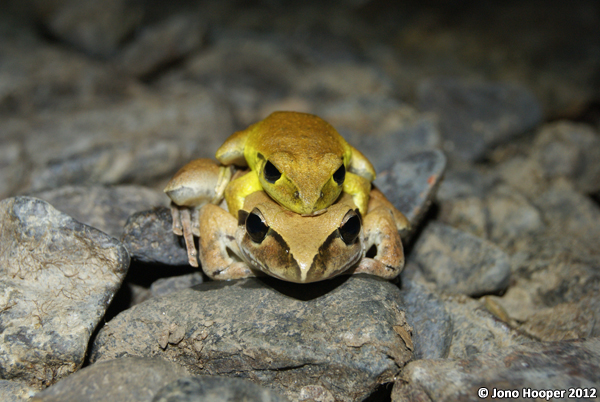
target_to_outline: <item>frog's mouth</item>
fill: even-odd
[[[323,208],[323,209],[309,213],[301,214],[302,217],[313,217],[321,215],[327,212],[328,208]]]

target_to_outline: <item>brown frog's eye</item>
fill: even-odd
[[[360,233],[361,227],[361,221],[359,215],[354,211],[350,211],[347,215],[339,229],[340,235],[345,244],[349,245],[355,243]]]
[[[342,185],[345,179],[346,171],[345,167],[343,164],[334,172],[333,177],[334,181],[339,185]]]
[[[247,216],[245,224],[246,224],[246,230],[248,234],[253,241],[257,243],[261,243],[264,239],[268,231],[269,227],[265,223],[259,211],[255,209]]]
[[[264,168],[264,176],[266,180],[270,183],[275,183],[281,176],[281,172],[269,161],[267,161]]]

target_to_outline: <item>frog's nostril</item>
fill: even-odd
[[[324,197],[324,193],[322,191],[320,194],[320,198],[323,198]]]
[[[299,198],[299,193],[297,190],[294,194],[295,199],[296,198]]]

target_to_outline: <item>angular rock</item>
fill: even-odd
[[[236,378],[203,376],[201,377],[192,377],[182,378],[163,387],[156,395],[152,402],[192,402],[196,401],[211,402],[234,402],[241,401],[264,402],[285,402],[289,400],[268,389],[259,386],[249,381]]]
[[[388,96],[393,93],[393,84],[389,77],[375,66],[346,60],[332,63],[320,63],[309,69],[306,69],[301,79],[297,80],[295,83],[296,90],[311,97],[350,98],[357,96],[372,95],[383,95]]]
[[[98,55],[107,56],[113,53],[125,36],[132,32],[141,21],[143,14],[143,10],[137,2],[130,0],[110,0],[99,3],[93,0],[61,0],[53,1],[41,0],[35,2],[35,9],[42,22],[51,33],[59,38],[92,55]]]
[[[586,340],[544,343],[531,343],[505,348],[489,353],[478,354],[468,359],[456,360],[421,360],[410,363],[402,372],[401,379],[395,383],[392,394],[392,402],[409,401],[478,401],[482,399],[478,393],[484,387],[488,398],[498,398],[498,391],[517,390],[518,400],[550,400],[547,394],[535,393],[530,391],[553,390],[566,390],[563,394],[559,394],[557,398],[552,395],[552,400],[589,400],[590,393],[595,392],[593,400],[597,398],[597,387],[600,382],[600,338]],[[569,394],[569,388],[581,389],[581,394]],[[583,389],[587,389],[588,398],[583,397]]]
[[[0,144],[0,199],[6,198],[12,195],[20,187],[22,187],[26,178],[27,170],[27,161],[26,161],[23,148],[19,142],[15,141],[2,141]]]
[[[131,257],[143,262],[155,262],[170,265],[189,265],[185,244],[182,240],[181,236],[176,236],[172,230],[172,216],[169,208],[163,207],[147,211],[138,212],[134,214],[128,219],[124,228],[123,243],[130,253]]]
[[[182,275],[159,279],[153,282],[150,289],[153,297],[159,297],[176,292],[180,290],[189,288],[203,283],[203,275],[199,272],[190,274]]]
[[[173,16],[152,26],[146,27],[136,37],[133,42],[124,48],[118,58],[117,64],[120,69],[132,75],[143,77],[156,71],[163,66],[179,60],[201,45],[204,38],[205,28],[198,15],[192,14],[186,15],[182,14]]]
[[[374,183],[386,196],[398,210],[402,212],[410,221],[413,230],[407,236],[413,233],[431,204],[443,175],[446,165],[446,159],[442,151],[434,150],[432,151],[424,151],[404,158],[393,165],[390,170],[381,173]]]
[[[452,321],[450,315],[446,312],[443,301],[433,292],[423,285],[407,278],[405,278],[404,273],[411,270],[408,266],[404,268],[402,279],[401,295],[406,305],[406,315],[407,321],[413,329],[412,335],[414,348],[414,360],[425,359],[443,358],[447,357],[452,340]]]
[[[340,401],[362,401],[379,384],[389,381],[411,357],[412,342],[404,314],[404,304],[395,285],[375,277],[356,275],[342,277],[301,287],[269,278],[222,282],[210,282],[163,297],[151,299],[119,314],[100,331],[92,348],[91,361],[101,361],[125,354],[139,356],[160,356],[185,365],[195,374],[224,375],[245,378],[274,389],[293,400],[298,400],[300,394],[320,389]]]
[[[312,111],[333,125],[347,141],[362,152],[371,162],[378,173],[390,168],[397,161],[419,152],[439,148],[441,144],[441,138],[435,119],[430,115],[417,112],[413,107],[403,104],[388,96],[369,96],[361,95],[342,99],[316,106]]]
[[[102,402],[106,401],[117,402],[151,402],[160,389],[173,381],[189,376],[189,371],[181,365],[158,358],[123,357],[118,359],[100,362],[86,367],[54,385],[39,393],[30,401],[35,402]]]
[[[164,194],[146,187],[132,185],[112,186],[98,186],[67,186],[33,194],[36,198],[40,198],[50,203],[57,209],[85,224],[99,229],[112,236],[120,239],[123,234],[123,229],[128,218],[135,212],[163,205],[167,205],[169,201]]]
[[[24,116],[24,126],[13,140],[20,142],[32,129],[33,115],[41,111],[51,111],[54,119],[61,119],[57,116],[67,110],[89,107],[96,108],[108,102],[112,103],[129,97],[138,86],[132,79],[107,68],[102,64],[77,53],[55,46],[49,46],[47,42],[38,40],[16,41],[12,39],[3,39],[0,45],[0,57],[7,62],[0,64],[0,74],[3,78],[0,87],[0,114],[8,117]],[[10,121],[2,120],[3,135],[8,131],[6,125]],[[40,139],[39,133],[36,138]]]
[[[46,115],[34,121],[33,128],[27,133],[14,133],[23,135],[28,157],[33,161],[33,166],[29,191],[39,191],[69,185],[102,183],[107,184],[132,183],[140,184],[155,183],[157,179],[169,177],[187,161],[199,157],[213,157],[216,150],[233,131],[231,117],[226,106],[215,96],[205,91],[184,95],[163,94],[159,97],[145,96],[106,107],[72,113],[60,116]]]
[[[452,78],[437,78],[423,81],[417,89],[418,102],[420,110],[435,112],[439,117],[440,129],[443,137],[445,149],[449,154],[468,161],[480,160],[491,148],[531,129],[541,122],[542,114],[540,105],[531,93],[523,87],[502,83],[471,82]]]
[[[3,379],[14,379],[38,388],[44,385],[49,385],[75,371],[82,365],[90,337],[120,285],[129,265],[129,256],[119,241],[95,229],[82,224],[55,209],[45,201],[27,197],[8,198],[0,202],[0,307],[3,312],[0,318],[0,374]]]
[[[8,402],[13,402],[30,401],[30,398],[36,394],[37,389],[28,386],[22,383],[12,381],[0,380],[0,400]]]
[[[537,134],[531,147],[515,157],[502,161],[498,170],[505,181],[525,194],[532,195],[538,195],[547,190],[556,179],[568,179],[579,192],[586,193],[594,193],[600,190],[600,137],[595,129],[587,125],[564,121],[554,123],[544,125]]]
[[[453,359],[462,359],[478,353],[487,353],[507,347],[533,341],[531,337],[514,329],[489,311],[486,302],[479,300],[474,300],[465,296],[447,296],[443,296],[444,306],[452,321],[452,340],[447,357]]]
[[[503,251],[493,244],[467,233],[438,222],[433,221],[426,226],[415,244],[411,254],[410,259],[418,264],[426,279],[435,283],[439,289],[453,293],[459,293],[473,296],[499,292],[508,286],[510,274],[510,259]]]

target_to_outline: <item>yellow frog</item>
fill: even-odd
[[[366,214],[361,218],[350,194],[344,194],[322,214],[304,217],[290,211],[275,202],[262,190],[248,195],[237,219],[225,209],[212,203],[219,199],[219,185],[225,173],[212,161],[200,160],[190,163],[180,170],[169,184],[167,194],[178,203],[173,206],[174,227],[183,228],[183,234],[191,234],[190,214],[178,213],[198,204],[198,231],[200,235],[200,258],[204,272],[211,278],[220,280],[244,278],[262,273],[292,282],[305,283],[323,280],[344,273],[367,273],[390,279],[398,275],[404,264],[404,256],[399,231],[407,229],[409,224],[406,218],[376,189],[371,190]],[[186,241],[190,263],[197,266],[194,243]]]
[[[274,112],[263,120],[231,135],[217,151],[216,158],[225,165],[248,166],[252,172],[231,182],[224,193],[230,212],[242,209],[246,196],[257,191],[264,190],[277,202],[294,212],[304,215],[314,215],[322,212],[337,200],[342,191],[351,195],[361,214],[366,213],[371,182],[375,179],[375,170],[365,156],[346,142],[331,125],[315,115],[295,112]]]

